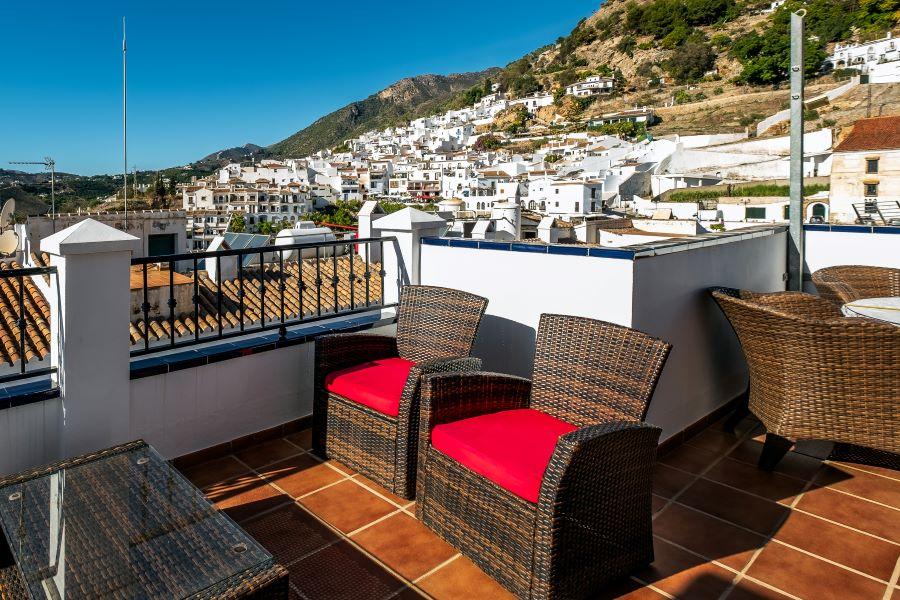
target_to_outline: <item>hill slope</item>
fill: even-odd
[[[350,138],[370,130],[383,128],[438,111],[458,93],[480,83],[498,70],[489,69],[481,72],[454,74],[446,76],[429,74],[403,79],[361,101],[354,102],[322,117],[304,129],[267,148],[272,154],[281,155],[302,156],[335,146]]]

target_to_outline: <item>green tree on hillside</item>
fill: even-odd
[[[150,208],[163,208],[166,204],[166,188],[160,172],[157,172],[154,190],[154,200]]]
[[[245,219],[242,213],[236,213],[238,212],[232,214],[229,223],[228,230],[235,233],[243,233],[246,229],[246,224]]]
[[[688,83],[697,81],[703,77],[705,73],[714,68],[716,59],[716,54],[707,42],[690,40],[684,43],[674,52],[665,65],[669,73],[680,83]]]

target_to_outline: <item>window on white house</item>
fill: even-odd
[[[871,174],[877,174],[879,165],[879,159],[875,158],[866,159],[866,173]]]
[[[580,204],[579,202],[575,202],[574,208],[575,212],[579,212],[580,208]]]
[[[870,198],[878,196],[878,183],[865,183],[864,186],[864,193],[865,197],[869,197]]]

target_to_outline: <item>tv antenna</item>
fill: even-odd
[[[10,161],[9,164],[20,165],[40,165],[50,170],[51,176],[51,212],[53,233],[55,233],[56,221],[55,192],[55,161],[50,157],[45,157],[43,161]]]

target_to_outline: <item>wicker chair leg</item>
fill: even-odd
[[[765,443],[758,464],[759,468],[765,471],[773,471],[776,466],[790,449],[792,445],[791,441],[783,437],[771,433],[767,433]]]
[[[742,393],[737,402],[737,405],[733,411],[726,420],[723,426],[724,431],[731,434],[735,432],[736,426],[747,416],[751,414],[749,408],[749,383],[746,390]]]

